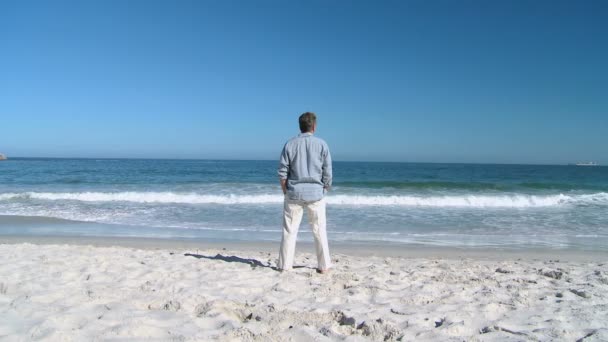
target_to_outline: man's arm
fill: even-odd
[[[331,155],[329,151],[329,148],[327,148],[327,151],[323,161],[322,168],[322,180],[324,188],[328,191],[330,190],[332,183],[332,162]]]
[[[285,195],[287,191],[287,180],[289,172],[289,160],[286,148],[286,146],[285,146],[282,151],[279,161],[279,166],[277,172],[280,180],[280,184],[283,192]]]

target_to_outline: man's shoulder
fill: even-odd
[[[311,136],[311,138],[319,144],[323,146],[324,148],[328,148],[328,145],[324,139],[315,136]]]
[[[285,146],[293,145],[294,144],[298,142],[296,141],[298,141],[300,137],[299,136],[295,136],[287,140],[287,143],[286,141]]]
[[[315,136],[311,136],[311,138],[312,138],[319,142],[320,143],[325,144],[323,145],[327,145],[326,141],[323,139]]]
[[[286,142],[285,146],[288,146],[298,144],[302,142],[306,139],[312,140],[313,141],[327,148],[329,146],[328,145],[325,140],[314,135],[305,136],[299,135],[298,135],[291,138]]]

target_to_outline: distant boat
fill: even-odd
[[[598,164],[594,162],[580,162],[575,164],[577,166],[597,166]]]
[[[7,160],[8,158],[7,159],[6,155],[0,153],[0,160]]]

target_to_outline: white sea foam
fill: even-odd
[[[510,196],[465,195],[461,196],[430,196],[426,197],[420,196],[347,196],[339,195],[332,198],[332,202],[339,204],[347,204],[382,206],[390,205],[397,206],[416,206],[439,207],[515,207],[519,208],[528,207],[534,207],[553,206],[565,203],[568,197],[563,195],[547,196],[514,195]]]
[[[327,195],[327,202],[334,205],[367,206],[409,206],[432,207],[469,207],[476,208],[495,207],[514,208],[549,207],[572,204],[583,205],[608,205],[608,193],[601,192],[596,194],[566,195],[562,194],[548,195],[511,194],[497,195],[457,195],[435,196],[409,195],[381,196],[347,195]],[[0,194],[0,201],[11,200],[28,199],[57,201],[64,200],[90,202],[119,202],[152,203],[201,204],[261,204],[282,203],[284,196],[272,194],[244,195],[214,195],[191,193],[157,192],[55,192],[25,192],[23,193],[10,193]]]

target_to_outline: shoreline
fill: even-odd
[[[602,260],[608,261],[608,251],[571,249],[541,248],[521,248],[459,247],[421,245],[364,243],[343,243],[330,241],[330,250],[332,254],[340,254],[358,257],[392,257],[408,259],[466,259],[496,261],[517,260],[556,260],[586,262]],[[116,237],[42,235],[28,235],[9,234],[0,236],[0,246],[6,244],[12,245],[26,243],[41,245],[67,245],[105,247],[122,247],[146,250],[173,249],[221,250],[251,252],[264,252],[278,255],[280,242],[225,240],[218,240],[183,238]],[[310,242],[298,241],[295,253],[314,253],[314,244]]]

